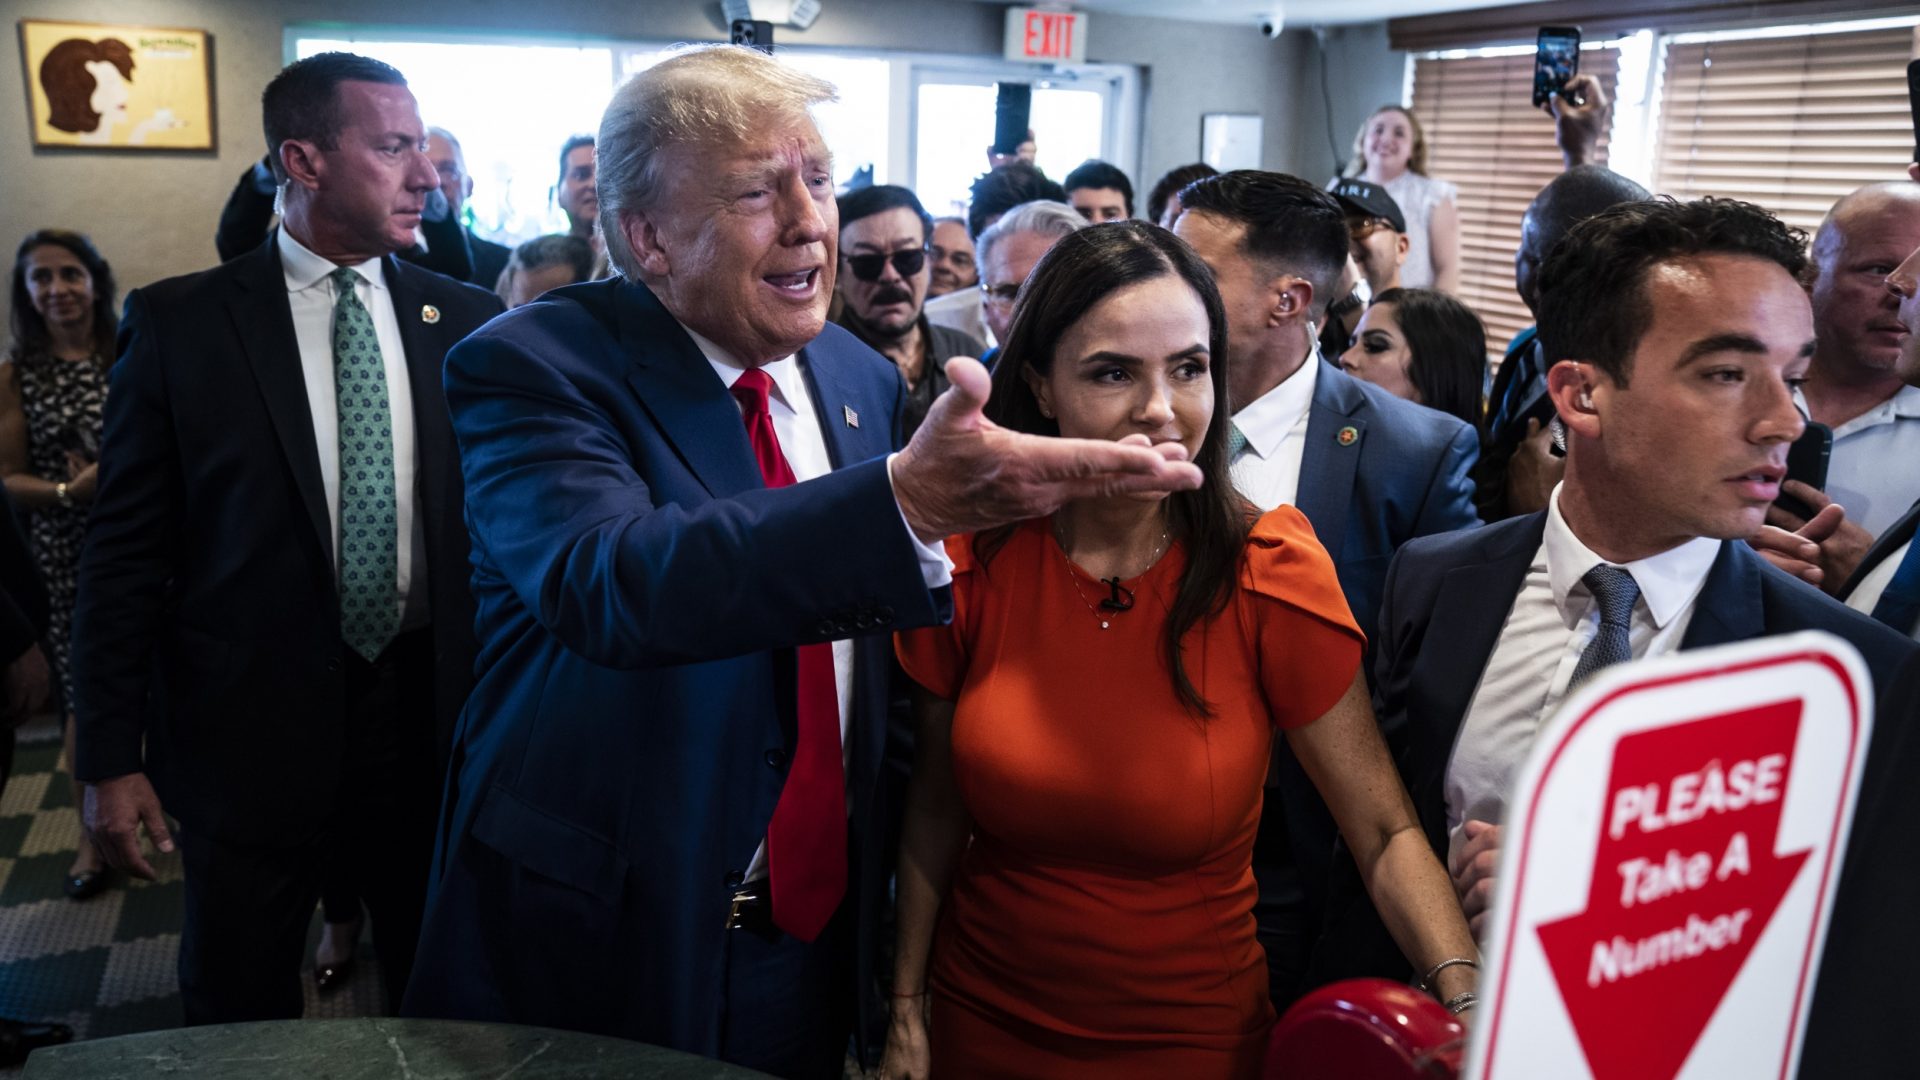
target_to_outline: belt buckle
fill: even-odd
[[[728,913],[724,928],[729,931],[741,929],[746,926],[745,918],[749,906],[764,902],[766,898],[752,888],[742,888],[735,891],[731,899]]]

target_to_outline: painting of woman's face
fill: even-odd
[[[101,116],[100,125],[108,126],[125,119],[130,95],[128,84],[115,64],[109,61],[102,60],[87,63],[84,68],[95,80],[97,84],[89,99],[90,108]]]

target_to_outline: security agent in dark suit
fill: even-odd
[[[460,142],[449,130],[439,127],[431,127],[428,138],[428,153],[439,177],[439,189],[447,204],[449,217],[457,223],[463,220],[465,203],[472,193],[473,179],[467,168]],[[471,254],[472,268],[468,275],[449,275],[494,292],[513,252],[510,247],[484,239],[468,229],[463,229],[465,242]]]
[[[837,260],[837,217],[827,152],[808,111],[833,90],[748,48],[717,46],[683,53],[628,81],[611,103],[598,136],[598,201],[618,279],[568,287],[515,310],[452,352],[446,378],[469,500],[483,673],[462,717],[421,951],[405,1009],[411,1014],[551,1025],[661,1043],[787,1076],[839,1077],[857,996],[892,1000],[878,984],[878,910],[887,902],[880,848],[892,813],[882,794],[887,633],[946,617],[948,569],[934,547],[944,536],[1042,515],[1085,492],[1194,488],[1200,477],[1178,449],[1019,436],[985,423],[986,371],[962,358],[914,439],[894,455],[906,390],[892,365],[825,320]]]
[[[1349,606],[1369,640],[1388,563],[1399,546],[1416,537],[1477,526],[1470,475],[1479,449],[1475,431],[1459,419],[1410,402],[1348,375],[1315,354],[1313,328],[1347,263],[1350,243],[1345,212],[1335,197],[1295,177],[1243,170],[1197,180],[1179,194],[1184,211],[1173,227],[1212,266],[1228,310],[1231,329],[1228,379],[1234,417],[1234,479],[1241,492],[1263,510],[1287,502],[1301,509],[1332,558]],[[1321,916],[1337,829],[1315,786],[1284,743],[1277,741],[1253,863],[1261,891],[1256,913],[1270,968],[1272,996],[1280,1009],[1311,985],[1302,972]]]
[[[1566,473],[1547,510],[1476,531],[1409,543],[1394,561],[1380,618],[1376,687],[1380,716],[1435,851],[1447,857],[1475,933],[1483,933],[1507,800],[1539,726],[1583,680],[1609,664],[1812,628],[1833,633],[1858,647],[1881,690],[1916,652],[1914,645],[1769,565],[1742,540],[1758,530],[1784,476],[1787,448],[1805,427],[1790,394],[1812,356],[1812,313],[1795,278],[1804,264],[1804,237],[1754,205],[1724,200],[1657,200],[1616,206],[1575,227],[1540,268],[1538,309],[1549,393],[1567,429]],[[1377,927],[1351,873],[1336,881],[1336,922],[1321,957],[1340,976],[1379,961],[1378,975],[1405,969],[1365,944]]]
[[[367,903],[389,991],[396,1004],[410,966],[431,851],[433,814],[444,769],[436,752],[470,686],[473,652],[461,484],[439,376],[446,350],[502,308],[494,296],[392,259],[411,238],[424,197],[436,184],[416,103],[399,72],[370,59],[335,52],[291,64],[265,90],[265,131],[287,182],[282,228],[255,252],[210,271],[162,282],[129,295],[105,421],[98,499],[81,563],[74,635],[79,778],[86,783],[85,818],[114,865],[150,877],[137,832],[172,850],[162,807],[178,819],[187,890],[179,975],[189,1024],[300,1016],[299,965],[325,861],[351,868]]]

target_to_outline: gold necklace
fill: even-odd
[[[1100,612],[1085,596],[1071,561],[1066,552],[1067,545],[1056,517],[1053,523],[1053,529],[1069,578],[1077,596],[1090,613],[1099,623],[1099,628],[1103,630],[1110,628],[1111,620]],[[1099,603],[1115,615],[1132,609],[1134,602],[1133,593],[1120,585],[1120,579],[1117,573],[1110,579],[1097,579],[1111,587],[1114,596]],[[1157,545],[1147,562],[1145,573],[1155,565],[1167,546],[1169,531],[1164,529]],[[1119,598],[1123,591],[1126,595],[1124,601]]]

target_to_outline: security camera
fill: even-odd
[[[1284,30],[1285,22],[1284,12],[1276,11],[1261,18],[1259,25],[1262,35],[1269,39],[1278,39]]]

